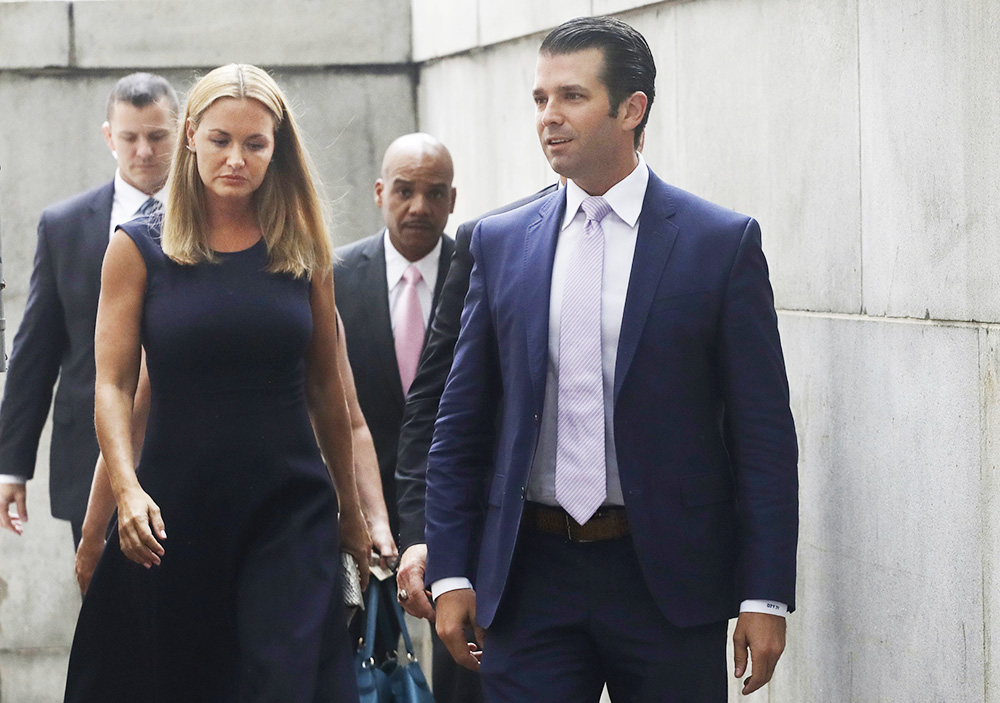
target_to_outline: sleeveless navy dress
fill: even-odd
[[[161,509],[167,533],[161,565],[147,569],[125,558],[114,528],[83,603],[71,652],[65,700],[69,703],[162,702],[336,702],[358,700],[340,588],[336,497],[308,417],[304,388],[306,352],[312,333],[309,281],[264,271],[269,259],[263,239],[245,251],[219,254],[220,262],[183,266],[168,259],[161,249],[156,225],[142,218],[121,227],[137,245],[147,268],[141,332],[151,384],[151,409],[137,474],[140,484]]]

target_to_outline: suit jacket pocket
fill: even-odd
[[[708,473],[688,476],[681,479],[682,500],[686,507],[696,507],[731,500],[734,494],[734,485],[731,477],[723,472]]]

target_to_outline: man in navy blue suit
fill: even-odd
[[[580,18],[555,28],[541,44],[534,91],[537,130],[552,169],[569,179],[566,188],[514,211],[482,220],[472,237],[473,268],[452,370],[442,398],[428,463],[426,504],[427,578],[435,598],[437,631],[458,663],[479,669],[490,703],[501,701],[597,702],[605,683],[613,701],[726,701],[726,620],[737,615],[734,674],[744,676],[749,648],[753,666],[743,688],[746,694],[766,684],[785,645],[785,614],[794,609],[797,530],[797,447],[772,295],[757,222],[668,185],[652,174],[636,149],[654,97],[655,65],[641,34],[614,18]],[[474,626],[482,653],[466,644],[462,629]]]
[[[118,167],[113,181],[46,208],[39,222],[37,248],[25,312],[13,344],[10,367],[0,408],[0,526],[20,534],[27,519],[25,482],[33,477],[39,438],[52,403],[53,424],[49,466],[51,512],[54,517],[70,521],[75,546],[79,541],[94,469],[99,452],[94,425],[94,334],[103,258],[111,233],[121,223],[161,207],[177,128],[178,100],[172,85],[161,76],[135,72],[119,80],[109,96],[102,133]],[[59,385],[52,402],[57,377]]]

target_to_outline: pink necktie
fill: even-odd
[[[600,222],[611,210],[610,205],[601,197],[589,197],[580,206],[588,217],[582,237],[570,260],[563,294],[560,322],[558,384],[557,437],[555,483],[556,501],[580,524],[585,524],[606,498],[605,424],[601,349],[601,298],[603,277],[604,235]]]
[[[419,269],[411,263],[404,272],[402,278],[404,284],[397,300],[394,315],[394,339],[396,355],[403,392],[406,395],[415,377],[425,333],[424,322],[417,290],[417,285],[422,279]]]

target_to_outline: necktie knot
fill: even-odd
[[[584,212],[588,221],[593,221],[599,223],[610,213],[612,209],[609,203],[602,197],[593,196],[585,199],[581,204],[581,208]]]
[[[402,278],[405,283],[409,285],[415,285],[422,280],[422,275],[416,265],[411,264],[403,272]]]
[[[158,214],[162,211],[163,207],[161,203],[155,198],[151,196],[144,202],[136,212],[136,216],[142,216]]]

